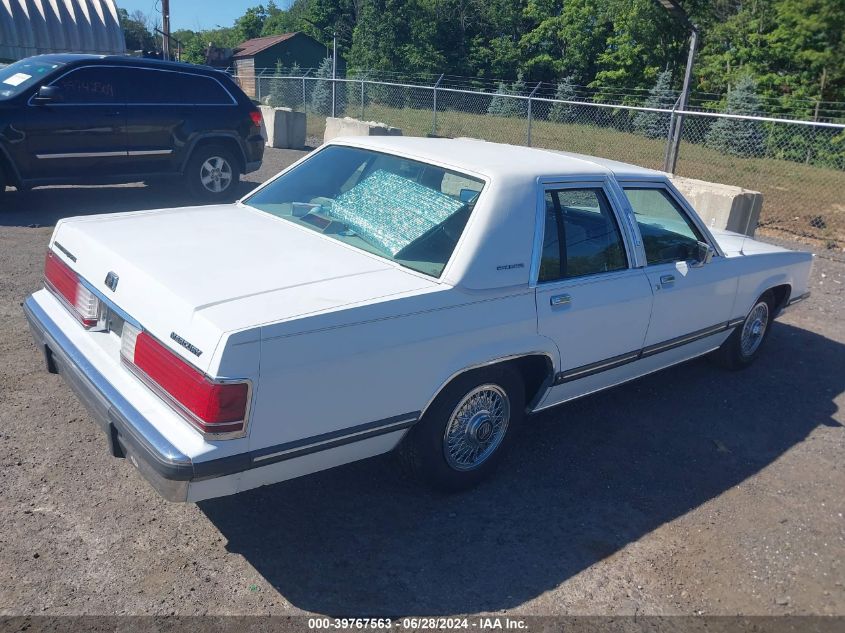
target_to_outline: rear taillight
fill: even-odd
[[[99,299],[86,287],[82,284],[78,275],[51,250],[48,250],[45,261],[45,278],[46,286],[58,297],[62,300],[76,318],[88,329],[97,325],[99,316]]]
[[[262,123],[262,113],[258,110],[251,110],[249,114],[250,118],[255,126],[260,127]]]
[[[228,382],[224,383],[213,381],[169,350],[147,333],[139,330],[128,324],[124,324],[121,340],[121,357],[140,378],[166,398],[187,420],[204,433],[236,433],[244,430],[249,396],[249,388],[247,382]]]

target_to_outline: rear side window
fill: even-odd
[[[547,191],[545,197],[546,218],[543,249],[538,281],[545,282],[625,269],[627,264],[622,236],[606,196],[600,188],[578,188]]]
[[[190,103],[201,105],[233,105],[233,99],[220,83],[214,79],[206,76],[183,74],[181,77],[181,82],[183,101]]]
[[[122,68],[126,78],[127,90],[127,104],[179,104],[184,103],[181,97],[181,83],[182,75],[175,72],[136,68]]]
[[[210,77],[179,72],[152,69],[124,68],[127,88],[127,100],[128,104],[205,105],[234,105],[234,100],[218,81]]]
[[[120,75],[111,67],[99,67],[91,66],[74,70],[61,77],[52,84],[60,88],[62,95],[62,102],[68,104],[116,104],[123,103],[124,97]]]
[[[645,188],[627,187],[625,191],[635,215],[642,236],[648,266],[696,259],[699,241],[705,241],[699,230],[692,222],[685,212],[665,190],[658,188]]]

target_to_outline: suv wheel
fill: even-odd
[[[509,367],[504,366],[470,372],[458,378],[443,390],[422,418],[409,432],[399,449],[400,463],[411,475],[437,489],[448,491],[464,490],[476,485],[492,473],[504,454],[522,418],[524,409],[524,388],[522,378]]]
[[[186,171],[187,185],[195,197],[210,201],[226,201],[234,199],[237,194],[239,178],[238,163],[232,153],[225,147],[218,145],[206,145],[198,148],[194,151],[188,163]]]

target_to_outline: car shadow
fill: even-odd
[[[778,322],[757,364],[742,372],[726,372],[700,359],[530,417],[498,475],[472,492],[448,496],[428,492],[398,477],[389,458],[381,457],[233,496],[202,502],[199,506],[228,541],[227,550],[244,556],[292,605],[307,611],[333,615],[359,614],[390,616],[489,612],[515,607],[551,589],[665,523],[687,513],[765,468],[820,425],[837,426],[834,398],[845,390],[845,346],[808,331]]]
[[[77,186],[55,186],[31,189],[27,191],[7,190],[0,199],[0,226],[53,226],[61,218],[76,216],[209,204],[191,196],[184,185],[180,181],[155,183],[151,185],[139,183],[115,185]],[[240,181],[237,193],[232,199],[243,197],[260,183],[251,181]]]

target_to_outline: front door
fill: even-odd
[[[603,181],[593,183],[547,186],[544,197],[545,214],[541,255],[537,274],[536,301],[539,332],[555,341],[560,352],[560,366],[555,379],[555,385],[540,406],[544,407],[605,386],[619,377],[613,370],[636,361],[647,332],[652,305],[652,293],[648,278],[641,268],[635,268],[620,227],[621,223],[610,202],[611,198]]]
[[[72,70],[51,83],[60,90],[58,100],[41,104],[34,97],[27,106],[25,125],[26,146],[29,161],[28,178],[66,179],[71,181],[88,178],[95,181],[98,177],[121,173],[126,168],[126,111],[120,77],[111,66],[87,66]]]
[[[644,352],[654,353],[690,343],[720,333],[724,336],[736,293],[737,279],[727,270],[729,263],[725,257],[717,256],[708,264],[699,266],[696,261],[699,242],[710,243],[703,230],[663,185],[638,183],[630,186],[623,184],[624,191],[633,210],[642,237],[647,265],[645,270],[654,293],[654,302],[651,321],[645,341]]]

